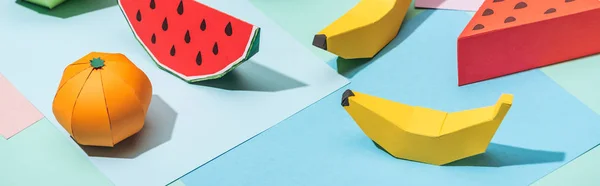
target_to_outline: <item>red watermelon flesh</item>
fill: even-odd
[[[260,28],[225,13],[202,4],[193,0],[118,0],[119,4],[130,26],[137,38],[160,67],[189,82],[193,82],[217,78],[221,77],[234,68],[251,57],[258,52]]]

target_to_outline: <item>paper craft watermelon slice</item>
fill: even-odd
[[[193,0],[118,0],[119,5],[136,37],[160,67],[174,74],[187,82],[193,82],[211,79],[220,78],[228,72],[257,53],[259,49],[259,42],[260,28],[225,13],[202,4]]]
[[[463,85],[506,75],[586,56],[600,52],[600,0],[486,0],[458,38],[458,85]]]

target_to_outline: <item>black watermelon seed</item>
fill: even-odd
[[[494,14],[494,11],[493,10],[488,8],[489,9],[485,9],[482,15],[482,16],[486,16]]]
[[[572,2],[576,0],[565,0],[566,3]]]
[[[232,26],[230,22],[226,25],[225,29],[225,33],[227,36],[231,36],[232,34]]]
[[[484,28],[484,25],[480,24],[478,24],[474,26],[473,30],[479,30]]]
[[[544,12],[544,14],[548,14],[556,12],[556,9],[555,8],[551,8],[547,10]]]
[[[138,10],[136,14],[136,19],[139,23],[140,21],[141,23],[142,17],[140,10]]]
[[[200,28],[202,31],[206,30],[206,23],[204,19],[203,19],[201,23]]]
[[[196,57],[196,64],[200,66],[202,63],[202,56],[200,51],[199,51]]]
[[[516,18],[515,18],[511,16],[509,17],[507,17],[504,21],[504,23],[507,23],[516,21]]]
[[[183,2],[183,0],[181,0],[177,8],[177,13],[180,15],[182,15],[184,11]]]
[[[524,2],[520,2],[516,4],[514,8],[515,9],[521,9],[527,7],[527,4]]]
[[[165,17],[163,22],[162,25],[162,29],[163,31],[167,31],[168,29],[168,22],[166,17]]]
[[[217,42],[215,42],[213,46],[213,47],[212,51],[214,55],[217,55],[219,51],[218,48]]]
[[[503,2],[505,0],[493,0],[494,3],[499,2]]]
[[[184,40],[186,43],[190,43],[190,41],[191,39],[189,30],[187,30],[185,36],[184,35]]]
[[[151,9],[155,9],[156,8],[155,1],[156,0],[151,0],[150,3],[150,7]]]
[[[154,33],[153,33],[151,37],[151,41],[154,45],[156,42],[156,37]]]
[[[172,45],[172,48],[170,50],[170,55],[173,56],[175,55],[176,51],[174,45]]]

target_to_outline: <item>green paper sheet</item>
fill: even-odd
[[[179,180],[177,180],[166,186],[186,186],[183,181],[182,182],[179,178]]]
[[[51,123],[45,118],[42,119],[8,140],[0,137],[0,185],[3,186],[97,186],[109,186],[113,185],[91,162],[81,149],[78,148],[76,144],[63,134]]]
[[[594,55],[592,56],[586,57],[550,66],[542,68],[541,70],[561,86],[597,113],[600,114],[600,97],[598,93],[600,92],[600,74],[598,70],[600,67],[600,55]]]
[[[595,186],[600,185],[600,177],[598,177],[598,173],[600,170],[600,148],[597,147],[575,159],[569,163],[558,169],[534,183],[532,186],[571,186],[569,185],[578,186]]]
[[[67,0],[25,0],[25,1],[39,5],[51,9],[57,6]]]

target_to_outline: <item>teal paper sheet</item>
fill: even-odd
[[[0,64],[0,70],[51,122],[60,127],[53,116],[51,105],[64,68],[71,63],[92,51],[121,53],[125,55],[147,74],[153,84],[154,94],[147,118],[145,127],[140,134],[122,143],[113,149],[83,148],[91,157],[92,162],[116,185],[126,185],[163,186],[267,129],[349,83],[347,79],[338,74],[323,61],[300,44],[246,0],[207,0],[201,2],[261,27],[260,52],[226,76],[218,80],[189,84],[158,68],[133,35],[119,7],[115,6],[63,19],[38,13],[11,1],[0,1],[0,10],[5,16],[0,16],[0,41],[6,41],[0,47],[4,57]]]
[[[103,186],[108,186],[113,185],[108,178],[99,171],[79,147],[75,143],[65,136],[51,123],[45,117],[8,140],[0,137],[0,185],[5,186]]]

